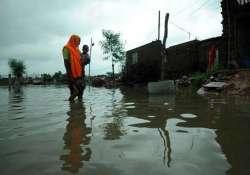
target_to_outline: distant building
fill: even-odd
[[[182,76],[199,71],[204,73],[207,69],[208,61],[208,56],[209,48],[213,45],[219,50],[221,47],[221,37],[217,37],[199,41],[200,40],[195,40],[173,46],[166,49],[167,55],[167,61],[165,64],[165,68],[164,79],[176,79]],[[126,63],[125,70],[126,80],[132,82],[144,82],[155,81],[160,80],[161,71],[162,59],[161,51],[162,45],[160,41],[154,41],[154,42],[144,45],[126,52]]]
[[[166,48],[167,56],[167,61],[165,64],[164,75],[164,79],[175,79],[179,78],[183,75],[185,75],[199,71],[203,72],[207,71],[209,50],[213,45],[216,49],[218,54],[220,66],[226,68],[235,67],[246,68],[244,67],[250,68],[250,0],[222,0],[221,4],[222,8],[223,23],[223,35],[221,36],[200,41],[196,40],[191,41]],[[158,40],[128,51],[126,53],[126,62],[124,74],[126,81],[135,82],[144,82],[155,81],[160,80],[162,59],[161,50],[162,46],[161,41]]]
[[[126,63],[124,73],[126,80],[127,81],[131,82],[144,83],[142,82],[156,81],[160,79],[161,69],[161,59],[162,61],[161,54],[161,47],[162,49],[161,41],[157,40],[147,44],[134,49],[130,50],[126,52]]]
[[[214,37],[216,38],[212,38],[200,41],[198,40],[194,40],[184,43],[179,44],[174,46],[172,46],[166,49],[167,53],[167,61],[165,65],[165,71],[164,75],[165,75],[164,79],[176,79],[181,77],[181,76],[200,71],[200,72],[204,72],[207,70],[208,62],[208,55],[209,49],[211,46],[215,46],[219,51],[221,47],[221,37]]]

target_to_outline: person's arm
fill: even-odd
[[[68,76],[69,76],[70,79],[71,77],[71,73],[70,60],[70,56],[69,52],[67,48],[64,48],[63,51],[63,55],[65,68]]]

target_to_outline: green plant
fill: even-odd
[[[206,73],[199,72],[195,72],[191,77],[193,78],[191,78],[192,84],[196,85],[194,86],[199,86],[206,81],[209,77],[208,73],[204,72]]]
[[[26,68],[26,67],[23,62],[23,61],[15,59],[10,59],[8,63],[13,74],[15,76],[18,78],[22,77],[25,72]]]
[[[44,73],[45,74],[41,74],[41,79],[42,77],[43,81],[50,82],[48,81],[52,81],[52,76],[50,74]]]
[[[120,33],[116,33],[110,30],[102,30],[102,34],[104,38],[104,40],[100,42],[101,47],[105,56],[104,59],[105,60],[111,59],[112,63],[112,75],[114,79],[114,63],[119,63],[123,64],[125,59],[125,56],[124,45],[121,40],[121,35]]]

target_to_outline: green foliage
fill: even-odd
[[[216,67],[215,67],[211,70],[213,71],[203,72],[204,73],[198,72],[194,73],[191,77],[192,77],[192,83],[197,86],[199,86],[205,82],[212,76],[216,74],[220,69],[220,67],[218,66]]]
[[[54,79],[58,80],[62,79],[63,75],[61,71],[57,71],[59,72],[55,72],[55,74],[53,76]]]
[[[202,72],[197,72],[192,75],[191,74],[192,79],[192,83],[196,86],[199,86],[206,82],[211,76],[215,76],[221,69],[223,69],[222,65],[219,64],[219,60],[217,57],[213,66],[209,71],[201,73]]]
[[[120,33],[116,33],[110,30],[102,30],[102,34],[104,38],[104,40],[100,42],[101,47],[105,56],[104,59],[105,60],[111,59],[112,61],[113,62],[118,63],[123,63],[125,59],[125,56],[124,45],[121,40],[121,35]]]
[[[50,82],[48,81],[52,81],[52,76],[50,74],[44,73],[45,74],[41,74],[41,79],[42,77],[43,81]]]
[[[197,72],[192,75],[192,79],[191,79],[193,84],[196,86],[199,86],[203,83],[209,78],[210,74],[209,73],[205,73]]]
[[[23,61],[15,59],[10,59],[8,63],[13,74],[15,76],[18,78],[22,77],[25,72],[26,68],[26,67],[23,62]]]
[[[106,76],[109,78],[112,78],[113,74],[112,72],[106,72]],[[114,74],[115,78],[117,78],[121,77],[121,73],[116,73]]]
[[[107,77],[110,77],[108,78],[112,77],[112,72],[108,72],[106,73]]]

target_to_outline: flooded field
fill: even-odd
[[[82,102],[70,103],[66,100],[68,96],[68,89],[64,86],[30,86],[22,88],[20,92],[8,91],[8,88],[0,87],[0,175],[55,174],[120,175],[166,175],[221,175],[225,174],[236,175],[245,175],[250,174],[250,99],[243,97],[223,97],[216,95],[205,97],[199,96],[189,90],[179,92],[174,95],[148,95],[144,90],[123,88],[118,89],[92,88],[87,87]]]

